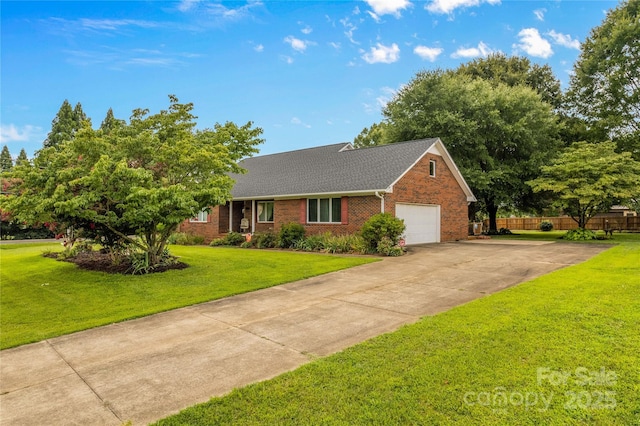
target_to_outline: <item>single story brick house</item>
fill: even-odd
[[[240,164],[248,173],[234,176],[236,183],[232,191],[233,201],[216,207],[181,224],[180,231],[203,236],[208,240],[219,237],[231,231],[247,233],[271,231],[278,232],[282,224],[296,222],[303,224],[309,234],[331,232],[337,235],[357,232],[368,218],[377,213],[388,212],[404,220],[406,225],[405,238],[407,244],[416,244],[466,239],[468,231],[468,204],[476,199],[440,139],[432,138],[357,149],[348,142],[244,159]]]

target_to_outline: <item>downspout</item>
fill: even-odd
[[[381,213],[383,213],[385,212],[384,205],[384,194],[380,194],[379,191],[375,191],[375,196],[381,199]]]
[[[229,232],[232,232],[233,230],[233,200],[230,200],[229,203],[229,224],[228,228]]]
[[[255,200],[251,200],[251,233],[254,234],[255,232]]]

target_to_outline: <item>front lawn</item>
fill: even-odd
[[[603,239],[584,241],[571,241],[563,240],[562,237],[568,232],[565,230],[554,230],[546,232],[527,230],[512,230],[513,234],[511,235],[499,235],[491,236],[492,239],[521,240],[557,241],[561,241],[569,243],[578,243],[613,244],[629,242],[640,242],[640,233],[622,232],[614,232],[612,237],[605,237],[604,231],[595,231],[597,237]]]
[[[581,264],[566,268],[405,327],[395,332],[375,338],[329,357],[318,360],[274,379],[235,390],[230,394],[190,408],[176,415],[160,421],[159,425],[255,424],[358,424],[565,425],[627,425],[640,423],[640,243],[623,243]]]
[[[42,252],[46,249],[58,249],[60,245],[24,244],[0,245],[0,348],[3,349],[85,329],[181,307],[260,289],[370,262],[375,259],[360,257],[343,257],[289,252],[246,250],[227,248],[173,246],[170,251],[191,266],[186,269],[142,276],[129,276],[80,270],[75,265],[43,257]]]

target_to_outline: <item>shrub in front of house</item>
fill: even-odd
[[[380,213],[370,217],[363,226],[361,232],[362,237],[366,246],[367,251],[372,253],[377,252],[381,254],[386,254],[378,252],[378,245],[385,237],[389,239],[392,246],[397,245],[406,227],[403,220],[399,219],[388,213]],[[386,239],[384,244],[389,244]]]
[[[283,224],[278,235],[278,239],[277,243],[278,247],[285,248],[294,248],[297,242],[304,239],[305,235],[305,230],[304,226],[299,223],[289,222],[290,223]]]
[[[366,245],[363,238],[361,236],[352,234],[344,235],[339,235],[337,236],[329,234],[326,238],[325,243],[325,251],[335,254],[344,253],[357,253],[364,254],[366,251]]]
[[[378,244],[376,251],[380,254],[387,256],[399,256],[404,253],[402,248],[398,244],[394,244],[392,240],[388,237],[384,236]]]
[[[246,241],[245,236],[240,233],[236,232],[229,232],[225,237],[212,240],[209,246],[239,246]]]
[[[544,232],[548,232],[552,230],[553,228],[553,223],[549,221],[545,220],[546,221],[542,221],[539,226],[539,229]]]
[[[252,246],[259,249],[266,248],[275,248],[277,245],[278,236],[274,233],[270,231],[265,232],[258,232],[254,234],[251,239]]]
[[[176,232],[171,235],[167,240],[169,244],[184,245],[199,245],[204,243],[204,237],[191,234],[183,232]]]
[[[581,228],[576,228],[578,229],[569,230],[562,238],[569,241],[580,241],[595,240],[596,236],[595,232],[587,229]]]
[[[325,248],[327,239],[333,235],[329,232],[326,233],[310,235],[306,237],[296,241],[293,248],[297,250],[308,251],[323,251]]]

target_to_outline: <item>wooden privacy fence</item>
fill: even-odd
[[[497,228],[507,228],[513,230],[539,230],[539,226],[542,221],[548,221],[552,223],[554,230],[565,230],[576,229],[578,226],[576,222],[569,217],[533,217],[529,218],[497,218]],[[640,231],[640,216],[598,216],[590,219],[585,228],[595,230],[603,230],[608,229],[634,231]],[[485,229],[488,229],[489,221],[485,219],[484,223]]]

